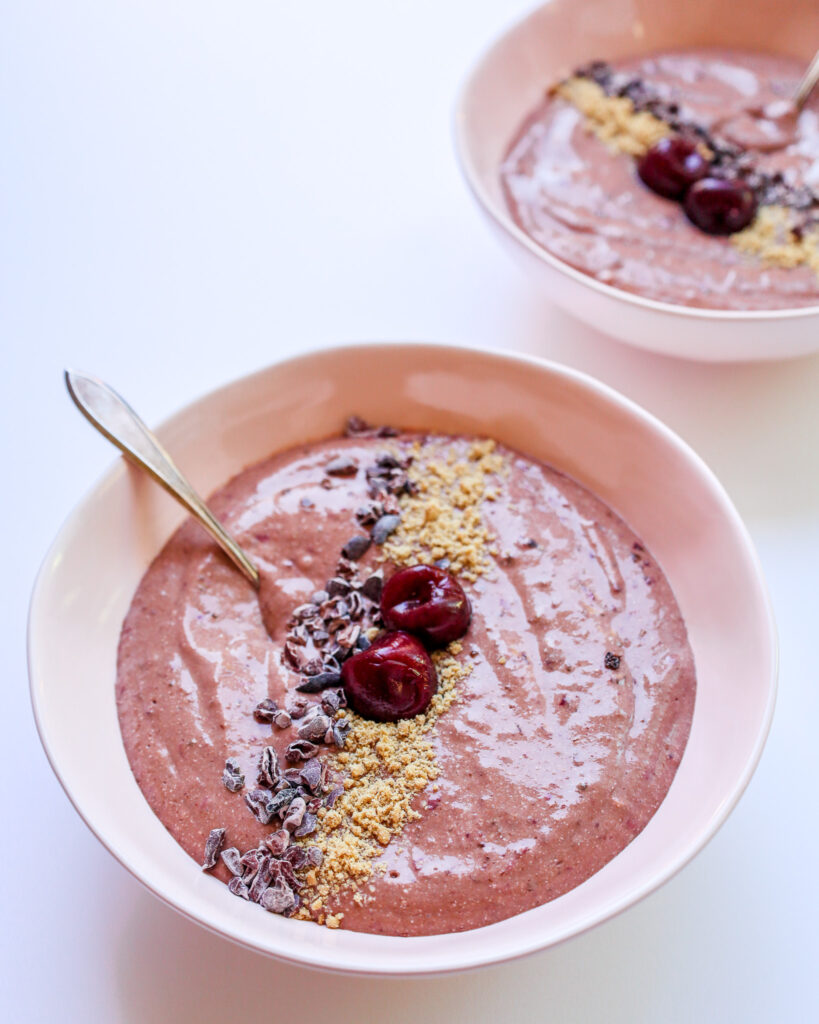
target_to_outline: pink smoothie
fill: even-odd
[[[638,180],[633,157],[614,152],[585,128],[583,114],[563,98],[549,97],[523,122],[499,171],[507,203],[517,225],[537,243],[578,270],[615,287],[663,302],[721,309],[778,309],[819,303],[819,276],[808,266],[775,267],[738,251],[728,238],[707,235],[690,224],[680,204],[655,194]],[[615,70],[632,73],[659,90],[665,100],[678,103],[684,117],[748,151],[755,167],[768,172],[782,171],[789,183],[819,188],[819,116],[814,108],[804,109],[797,122],[775,114],[793,94],[804,67],[791,58],[708,50],[665,54],[616,63]]]
[[[695,669],[683,620],[666,577],[632,530],[604,503],[571,479],[515,452],[501,449],[509,466],[497,500],[484,502],[481,513],[496,539],[490,574],[465,585],[474,611],[461,658],[473,668],[458,685],[459,699],[439,720],[434,740],[441,777],[414,800],[420,816],[385,848],[362,906],[342,891],[334,901],[347,929],[397,935],[435,934],[483,926],[555,899],[603,867],[645,827],[670,787],[688,739],[695,697]],[[254,721],[253,706],[268,696],[283,704],[299,679],[280,657],[288,611],[303,602],[331,576],[341,547],[356,530],[353,511],[367,494],[363,472],[327,483],[322,467],[342,452],[365,464],[384,442],[356,438],[332,440],[285,452],[242,472],[212,497],[212,506],[270,579],[267,599],[282,608],[281,633],[267,634],[256,594],[195,523],[187,522],[168,542],[142,579],[123,626],[119,650],[117,697],[123,740],[135,777],[154,811],[179,843],[199,862],[209,830],[225,826],[230,846],[252,847],[271,831],[252,818],[240,793],[229,792],[220,781],[226,757],[236,757],[251,781],[261,749],[271,742],[281,752],[296,736]],[[451,439],[456,455],[464,454],[467,440]],[[401,436],[390,444],[408,450],[411,439]],[[376,564],[373,548],[359,564]]]

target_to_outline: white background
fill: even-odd
[[[372,1021],[775,1022],[816,1020],[817,917],[819,654],[816,593],[819,586],[819,357],[765,366],[704,366],[650,356],[608,341],[550,308],[496,247],[459,178],[449,134],[453,101],[464,72],[492,37],[527,6],[524,0],[315,0],[311,4],[265,0],[6,0],[0,6],[0,247],[2,251],[3,603],[2,824],[0,1018],[8,1021],[217,1022],[327,1017],[339,1023]],[[96,372],[123,391],[151,423],[213,386],[306,346],[357,339],[420,339],[506,347],[556,358],[597,375],[660,416],[695,447],[718,473],[751,529],[767,574],[782,637],[780,697],[770,740],[752,784],[731,819],[702,855],[659,893],[589,935],[522,962],[467,975],[427,981],[362,981],[311,974],[233,947],[167,910],[130,878],[84,828],[53,777],[37,740],[28,700],[24,648],[26,606],[37,565],[66,513],[112,460],[112,451],[75,412],[61,386],[65,363]]]

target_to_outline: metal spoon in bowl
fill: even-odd
[[[819,52],[817,52],[798,85],[792,101],[793,105],[797,112],[801,111],[815,87],[819,81]]]
[[[146,471],[190,512],[208,532],[257,590],[260,585],[260,575],[256,565],[210,511],[202,499],[178,468],[155,436],[122,397],[98,378],[66,369],[65,380],[68,391],[78,408],[97,429],[135,464]]]

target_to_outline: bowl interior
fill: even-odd
[[[665,50],[676,50],[697,47],[722,47],[738,50],[752,50],[799,57],[807,64],[814,54],[819,34],[819,7],[814,0],[749,0],[739,8],[733,0],[688,0],[684,3],[658,3],[654,0],[551,0],[512,28],[483,57],[466,86],[459,109],[461,137],[473,179],[495,211],[514,227],[507,214],[497,172],[513,135],[527,113],[540,101],[547,87],[590,59],[615,59]]]
[[[666,571],[686,619],[698,670],[698,694],[689,744],[669,795],[642,834],[598,874],[556,901],[487,928],[442,936],[402,939],[333,931],[260,913],[231,896],[220,882],[201,873],[155,818],[131,774],[120,737],[114,697],[116,651],[120,624],[142,573],[182,516],[175,503],[146,477],[119,461],[68,519],[47,556],[31,600],[29,655],[33,702],[42,740],[56,773],[84,820],[122,863],[163,900],[209,928],[256,949],[298,962],[353,972],[406,974],[440,972],[502,960],[552,944],[599,922],[652,890],[692,857],[722,823],[747,782],[760,754],[772,712],[775,680],[775,640],[764,584],[748,536],[722,489],[703,463],[667,429],[618,394],[578,373],[531,359],[437,346],[352,346],[304,355],[224,387],[178,413],[159,430],[160,437],[198,488],[206,493],[243,467],[279,449],[337,432],[348,413],[408,427],[488,435],[562,469],[595,491],[634,527]]]

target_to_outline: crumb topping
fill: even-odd
[[[808,266],[819,275],[819,224],[806,231],[799,230],[793,210],[783,206],[765,206],[760,208],[754,221],[742,231],[731,236],[731,242],[741,252],[757,257],[774,266],[790,269],[801,265]]]
[[[468,448],[465,459],[458,460],[453,450],[446,451],[446,442],[415,443],[412,450],[413,459],[408,471],[415,490],[401,499],[401,522],[382,550],[386,558],[400,566],[422,563],[442,563],[442,567],[470,582],[485,574],[491,566],[489,551],[492,538],[482,519],[480,508],[483,501],[497,498],[497,482],[505,464],[492,439],[473,442]]]
[[[555,92],[576,107],[585,116],[588,129],[615,151],[637,157],[641,156],[658,141],[672,133],[669,125],[648,111],[636,109],[632,100],[626,96],[607,95],[600,85],[588,78],[573,76],[556,86]]]

